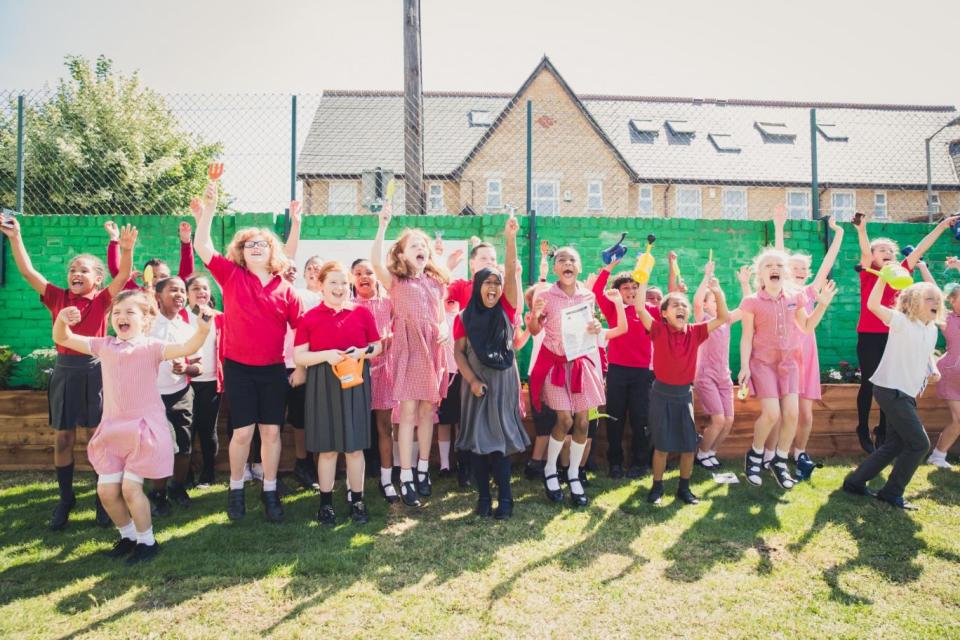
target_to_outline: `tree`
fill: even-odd
[[[183,130],[162,96],[141,84],[136,73],[126,77],[114,72],[111,60],[100,55],[94,65],[82,57],[68,56],[65,62],[69,76],[61,80],[55,93],[43,103],[31,104],[26,113],[25,176],[24,212],[38,214],[168,214],[188,211],[190,198],[201,193],[207,181],[207,164],[222,152],[222,145],[205,143],[197,136]],[[12,112],[0,113],[0,203],[12,208],[16,144],[16,105]]]

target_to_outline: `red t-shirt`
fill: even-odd
[[[465,309],[472,296],[473,284],[473,280],[456,280],[448,285],[447,290],[447,295],[446,299],[449,301],[456,301],[459,305],[461,312]]]
[[[889,327],[882,322],[875,314],[868,309],[867,302],[878,276],[864,270],[859,272],[860,280],[860,292],[861,304],[859,320],[857,327],[857,333],[889,333]],[[882,295],[882,304],[887,307],[894,307],[899,292],[886,285]],[[900,264],[912,274],[913,270],[908,266],[906,257]]]
[[[81,319],[78,324],[71,326],[71,330],[75,335],[90,337],[102,337],[106,335],[107,322],[106,317],[111,305],[112,297],[108,289],[93,291],[85,296],[78,296],[65,289],[48,283],[41,297],[41,301],[49,310],[54,321],[62,309],[72,306],[77,307],[81,314]],[[71,355],[84,355],[78,352],[56,344],[57,353]]]
[[[685,385],[693,383],[696,373],[698,348],[708,337],[707,323],[688,324],[683,331],[676,331],[663,320],[655,320],[651,326],[651,335],[653,346],[653,367],[656,380],[671,385]]]
[[[306,313],[301,320],[297,328],[294,342],[295,346],[307,344],[310,351],[320,351],[332,349],[345,350],[352,347],[363,348],[381,339],[376,324],[375,318],[367,308],[360,306],[350,309],[346,308],[336,311],[322,303]]]
[[[302,303],[297,293],[281,276],[275,275],[266,285],[262,285],[260,279],[253,273],[216,253],[207,266],[223,293],[223,303],[225,318],[224,343],[224,357],[239,363],[254,366],[262,366],[284,363],[283,349],[287,326],[295,328],[302,314]]]
[[[625,310],[628,327],[627,333],[610,340],[607,346],[607,358],[610,364],[622,366],[649,369],[651,360],[651,337],[644,327],[633,305],[628,305]],[[617,328],[617,314],[616,305],[603,295],[610,275],[610,271],[602,270],[594,282],[592,289],[596,297],[596,301],[610,328]],[[648,313],[656,320],[661,317],[659,308],[655,306],[645,305]]]
[[[505,312],[509,321],[512,325],[516,325],[516,311],[514,307],[512,307],[506,297],[502,295],[500,299],[499,304]],[[466,337],[466,331],[461,318],[461,314],[459,314],[454,318],[453,333],[453,339],[456,340]]]

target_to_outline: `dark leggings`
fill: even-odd
[[[214,471],[216,458],[218,451],[217,421],[220,407],[221,395],[217,390],[217,381],[191,382],[194,393],[193,406],[193,424],[194,438],[199,442],[202,456],[202,464],[199,478],[201,483],[212,483],[214,479]]]
[[[491,471],[498,487],[498,501],[512,501],[512,494],[510,484],[511,469],[510,458],[499,452],[495,452],[487,455],[471,453],[471,457],[474,479],[476,483],[481,500],[491,500],[490,485],[490,477]]]
[[[888,333],[858,333],[857,350],[857,355],[861,373],[861,382],[857,397],[858,431],[869,433],[869,417],[873,396],[874,385],[869,381],[878,367],[887,343]],[[887,426],[886,417],[882,409],[880,410],[879,432],[885,435]]]

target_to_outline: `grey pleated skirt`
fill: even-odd
[[[102,380],[100,359],[88,355],[58,354],[54,369],[49,380],[48,399],[49,421],[52,428],[56,430],[71,430],[77,427],[95,427],[100,424],[102,413]]]
[[[363,362],[363,384],[344,390],[328,363],[308,367],[305,394],[305,442],[307,450],[313,452],[353,452],[371,447],[371,404],[372,396],[369,363]]]
[[[649,427],[655,449],[664,452],[694,452],[699,444],[695,425],[691,385],[670,385],[655,380],[650,390],[649,407]]]

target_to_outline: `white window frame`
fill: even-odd
[[[721,200],[722,216],[724,219],[739,220],[748,220],[748,193],[746,188],[737,188],[725,187],[721,189]],[[738,210],[742,205],[742,213],[738,212],[734,214],[732,211],[733,207],[725,201],[728,194],[742,194],[743,201],[741,205],[736,205]]]
[[[808,190],[788,189],[785,194],[785,206],[787,210],[788,219],[799,220],[810,220],[812,216],[812,212],[810,198],[810,191]],[[791,195],[802,195],[805,199],[806,203],[805,208],[800,215],[796,215],[793,213],[798,207],[791,207],[790,198]]]
[[[831,213],[837,222],[850,222],[856,211],[856,192],[853,190],[831,190]],[[849,209],[848,216],[846,211],[842,216],[836,212],[836,196],[850,196],[851,200],[851,205]]]
[[[356,181],[330,181],[328,188],[328,213],[335,215],[357,214],[359,206],[357,197],[358,191],[358,185]],[[351,192],[348,205],[348,198],[342,193],[338,193],[335,198],[335,190],[349,188]]]
[[[638,216],[643,217],[653,217],[654,213],[654,203],[653,199],[654,193],[653,185],[640,185],[638,189]],[[644,197],[644,192],[648,192],[648,197]],[[649,206],[645,208],[645,203]]]
[[[681,186],[676,188],[675,199],[675,217],[687,219],[700,219],[702,216],[702,189],[698,187]],[[689,195],[696,192],[696,203],[691,203],[685,202],[681,203],[681,194]],[[695,209],[687,210],[691,207],[695,207]]]
[[[435,182],[428,185],[427,211],[431,214],[441,214],[445,212],[444,201],[444,184],[441,182]],[[434,191],[438,189],[438,193]]]
[[[531,204],[538,215],[551,216],[560,216],[560,185],[559,180],[553,179],[534,179],[532,182],[533,195]],[[538,194],[538,187],[542,185],[549,185],[553,187],[554,191],[554,198],[541,198]],[[540,202],[551,202],[554,208],[554,213],[549,213],[544,212]]]
[[[586,198],[587,204],[586,208],[588,212],[604,212],[603,195],[603,180],[589,180],[587,183],[587,196]],[[592,199],[600,199],[596,202],[591,202]],[[591,192],[596,189],[596,193]]]
[[[933,214],[941,214],[941,201],[939,192],[932,192],[931,197],[931,202],[933,206]],[[926,201],[926,196],[924,199],[926,209],[929,205]]]
[[[886,191],[874,191],[874,201],[873,214],[875,219],[888,219],[889,215],[889,203],[888,196]],[[882,196],[882,208],[878,201]]]
[[[486,182],[485,210],[488,212],[498,212],[503,209],[502,186],[502,179],[498,178],[490,178]],[[491,189],[492,185],[496,185],[496,190]],[[495,195],[495,201],[493,198]]]

